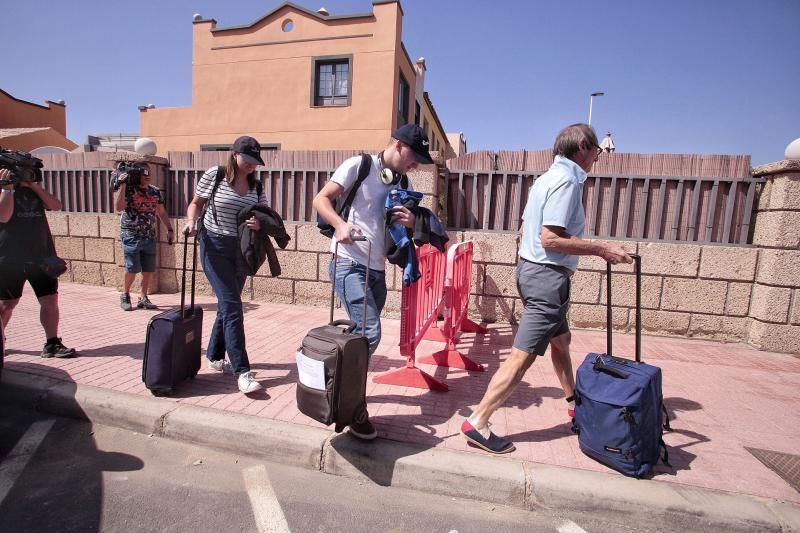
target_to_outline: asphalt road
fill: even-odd
[[[115,428],[0,406],[0,532],[174,531],[181,532],[292,531],[296,532],[371,531],[406,532],[515,532],[546,531],[574,533],[585,531],[692,531],[691,524],[629,523],[622,517],[597,513],[589,515],[549,510],[525,511],[517,508],[402,490],[260,461]]]

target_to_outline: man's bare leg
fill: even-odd
[[[510,355],[493,376],[480,403],[468,420],[471,425],[477,429],[481,429],[487,426],[490,417],[506,400],[511,394],[526,372],[536,359],[536,355],[527,353],[512,346]]]
[[[557,377],[567,398],[571,397],[574,393],[575,383],[575,379],[570,354],[571,333],[567,332],[563,334],[553,338],[550,342],[552,364]]]

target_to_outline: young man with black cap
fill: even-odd
[[[266,201],[263,191],[256,186],[256,167],[265,165],[260,154],[261,147],[256,139],[243,135],[234,142],[227,166],[212,167],[206,171],[197,184],[195,195],[187,209],[187,222],[184,233],[190,236],[198,234],[201,264],[218,301],[216,318],[211,330],[207,349],[208,365],[212,370],[237,374],[237,383],[241,392],[247,394],[259,391],[263,387],[255,380],[246,351],[241,294],[247,275],[239,244],[238,231],[238,214],[244,208]],[[260,231],[260,224],[254,216],[247,220],[248,227],[253,231]],[[226,351],[230,362],[225,360]]]
[[[373,157],[370,172],[358,188],[346,220],[342,219],[335,210],[335,200],[349,191],[355,183],[362,157],[356,156],[344,161],[314,198],[313,206],[320,216],[335,229],[330,248],[332,253],[339,243],[336,271],[335,289],[350,319],[357,324],[355,333],[368,337],[370,355],[377,349],[381,336],[380,315],[386,301],[387,293],[385,278],[385,200],[390,191],[399,185],[400,177],[419,165],[432,163],[427,136],[423,129],[413,123],[396,129],[385,149]],[[371,440],[378,436],[365,408],[358,421],[350,426],[349,430],[356,438]],[[393,221],[413,230],[415,226],[415,215],[405,207],[399,206],[391,209]],[[364,294],[368,247],[365,241],[353,241],[352,235],[364,235],[371,245],[372,254],[369,260],[369,277],[366,294]],[[365,297],[367,302],[366,332],[362,328]],[[332,262],[328,272],[332,278],[333,266]]]

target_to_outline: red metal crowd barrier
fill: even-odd
[[[470,359],[456,350],[456,343],[462,331],[481,333],[487,333],[486,329],[467,318],[470,297],[473,256],[473,241],[466,241],[450,247],[447,254],[446,273],[444,282],[443,337],[439,339],[448,343],[445,349],[420,359],[420,362],[441,366],[461,368],[476,371],[484,371],[484,367]],[[425,339],[431,339],[430,335]]]
[[[401,296],[400,352],[406,357],[407,362],[404,368],[386,373],[373,378],[374,383],[397,385],[443,391],[449,390],[445,383],[415,367],[415,351],[426,330],[436,318],[442,302],[445,273],[446,255],[429,245],[424,245],[417,250],[421,278],[409,287],[403,286]]]

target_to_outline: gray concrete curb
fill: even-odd
[[[629,520],[636,514],[688,520],[698,528],[723,528],[729,530],[789,531],[800,530],[800,505],[766,499],[651,480],[637,480],[616,475],[458,452],[386,440],[367,443],[326,430],[206,408],[182,405],[171,399],[140,396],[10,370],[5,368],[0,386],[0,402],[141,432],[354,479],[430,493],[492,502],[528,509],[543,507],[590,511],[599,508],[623,514]]]

